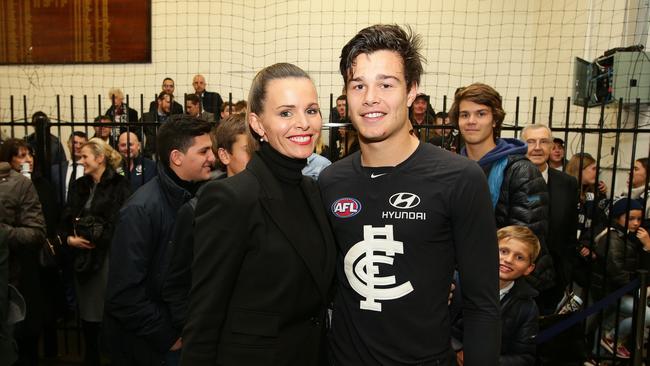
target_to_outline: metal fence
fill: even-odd
[[[620,100],[614,104],[616,112],[615,123],[606,123],[607,107],[604,103],[592,110],[587,107],[574,107],[570,98],[559,104],[551,98],[546,119],[541,120],[536,97],[532,102],[532,121],[520,121],[520,101],[517,97],[516,109],[511,118],[503,124],[501,135],[518,137],[525,124],[543,123],[550,127],[554,136],[562,138],[565,142],[576,141],[574,153],[582,154],[588,151],[594,155],[596,166],[596,182],[605,179],[610,188],[607,194],[607,237],[613,234],[608,223],[612,221],[611,204],[622,192],[629,197],[632,192],[632,179],[622,185],[621,180],[631,174],[636,159],[650,156],[650,127],[641,121],[647,119],[644,110],[648,108],[637,100],[635,104],[625,104]],[[109,123],[93,123],[94,116],[105,114],[102,104],[103,96],[97,95],[96,107],[91,107],[91,99],[85,96],[79,102],[70,95],[67,117],[60,97],[55,98],[56,115],[50,117],[49,123],[32,124],[25,96],[19,108],[13,95],[9,101],[10,121],[0,121],[0,130],[9,128],[8,137],[22,138],[33,133],[36,143],[36,159],[41,162],[36,165],[43,177],[50,178],[52,162],[52,141],[65,142],[72,131],[85,131],[89,137],[93,128],[110,125],[115,142],[119,128],[144,136],[144,128],[158,129],[159,124],[130,121],[126,125],[114,120]],[[617,324],[622,316],[620,299],[622,295],[630,295],[635,300],[632,321],[634,325],[633,339],[628,339],[633,365],[640,365],[642,359],[648,360],[646,349],[647,343],[643,336],[645,325],[643,321],[646,304],[646,277],[643,273],[617,296],[599,298],[592,296],[590,285],[581,290],[582,310],[570,317],[557,320],[547,327],[548,332],[542,331],[544,342],[551,342],[569,328],[579,326],[587,349],[583,354],[592,353],[597,361],[606,361],[612,364],[622,364],[627,361],[601,350],[600,340],[607,322]],[[414,127],[414,132],[426,143],[435,139],[442,146],[460,153],[462,142],[457,126],[436,124],[432,121]],[[329,134],[329,158],[334,161],[346,154],[347,136],[338,133],[340,128],[350,128],[348,124],[330,116],[330,122],[323,127]],[[594,251],[598,234],[593,227],[587,235],[589,249]],[[137,97],[140,116],[147,111],[144,95]],[[74,105],[78,102],[83,103],[83,116],[74,116]],[[605,268],[596,268],[595,262],[588,267],[588,279],[595,270],[606,274]],[[564,109],[564,118],[560,121],[553,120],[559,109]],[[649,175],[646,171],[644,207],[647,199]],[[330,95],[330,113],[335,113],[333,95]],[[442,97],[442,110],[447,111],[447,96]],[[60,329],[65,332],[78,331],[75,327]],[[582,160],[577,179],[581,183],[582,167]],[[576,114],[580,115],[580,121],[571,121]],[[618,330],[614,335],[614,342],[618,341]],[[446,143],[447,139],[455,139],[453,144]],[[143,147],[152,142],[144,140]],[[125,105],[129,105],[128,94]],[[232,94],[228,98],[232,105]],[[594,216],[585,219],[596,220]],[[644,253],[639,248],[639,256]],[[57,138],[51,140],[50,134]],[[606,159],[608,164],[601,164]],[[599,108],[599,113],[593,112]]]

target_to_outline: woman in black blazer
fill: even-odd
[[[182,365],[317,365],[323,363],[325,350],[325,315],[334,268],[335,246],[317,187],[313,180],[302,176],[301,172],[318,139],[322,122],[314,83],[304,71],[292,64],[275,64],[260,71],[253,81],[249,95],[248,121],[262,143],[245,170],[234,177],[209,183],[199,196],[196,210],[194,256],[188,320],[183,333]]]

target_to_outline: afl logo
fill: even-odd
[[[412,193],[404,192],[400,192],[402,193],[397,193],[391,196],[389,200],[390,205],[396,208],[401,209],[410,209],[415,207],[419,205],[420,201],[420,197]]]
[[[361,210],[361,205],[359,201],[353,198],[346,198],[337,199],[332,205],[331,208],[334,215],[340,218],[347,218],[352,217],[358,214]]]

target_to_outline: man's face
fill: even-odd
[[[408,118],[408,108],[415,98],[417,85],[407,88],[401,56],[392,51],[381,50],[368,54],[360,54],[354,60],[347,86],[348,114],[359,134],[362,143],[369,143],[383,141],[403,133],[408,134],[411,128]]]
[[[336,107],[338,114],[341,119],[345,118],[346,110],[346,101],[344,100],[337,100],[336,103]]]
[[[164,80],[162,86],[162,90],[172,95],[175,89],[174,81],[169,79],[165,79],[167,80]]]
[[[553,143],[553,144],[550,155],[550,160],[553,162],[563,162],[565,151],[563,146],[559,143]]]
[[[485,143],[493,142],[493,128],[495,125],[492,112],[489,106],[478,104],[468,100],[462,100],[459,105],[459,128],[467,145],[479,145]]]
[[[110,135],[111,131],[111,127],[109,126],[94,126],[95,134],[95,136],[99,137],[103,139],[107,139]],[[111,120],[107,119],[104,119],[100,120],[100,123],[111,123]]]
[[[118,144],[118,148],[121,155],[126,159],[134,159],[139,156],[140,148],[140,144],[136,134],[129,132],[125,132],[120,135]]]
[[[111,97],[112,101],[113,102],[115,107],[119,107],[122,105],[123,101],[123,97],[118,95],[115,95]]]
[[[73,156],[74,160],[79,160],[81,156],[81,148],[83,144],[87,142],[87,139],[85,138],[73,135],[71,140],[69,140],[69,148]]]
[[[448,126],[450,125],[450,121],[449,117],[443,118],[439,117],[435,119],[435,125],[441,126],[442,125]],[[438,129],[434,129],[434,134],[440,136],[444,135],[446,136],[450,135],[451,131],[450,129],[444,129],[446,130]]]
[[[522,276],[530,274],[534,270],[534,265],[531,260],[531,252],[526,244],[518,240],[511,238],[507,238],[499,241],[499,278],[503,281],[513,281]]]
[[[200,181],[204,181],[209,179],[211,170],[215,162],[215,156],[212,150],[212,143],[208,134],[204,134],[193,138],[193,144],[189,147],[185,153],[180,152],[179,165],[178,163],[179,177],[182,179],[195,182]]]
[[[191,116],[196,117],[200,114],[200,108],[198,103],[196,104],[195,104],[191,101],[187,100],[189,101],[186,101],[186,113]]]
[[[237,174],[244,170],[251,158],[248,146],[248,138],[245,134],[237,135],[236,139],[231,148],[231,151],[227,151],[226,149],[222,148],[219,149],[219,159],[226,167],[227,176],[229,177]]]
[[[422,115],[426,112],[427,106],[427,101],[423,98],[417,98],[413,103],[413,113],[417,115]]]
[[[200,75],[196,75],[193,79],[193,83],[192,84],[197,94],[202,94],[205,90],[206,84],[205,79],[204,77]]]
[[[523,138],[527,144],[528,150],[526,155],[530,161],[541,169],[545,167],[547,161],[551,153],[551,147],[553,144],[550,132],[545,128],[527,130]]]
[[[171,98],[169,95],[165,95],[163,98],[158,100],[159,106],[159,111],[160,111],[167,114],[170,113],[171,107]]]

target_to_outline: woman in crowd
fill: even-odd
[[[301,172],[318,139],[322,123],[315,86],[309,76],[301,69],[291,64],[281,63],[266,67],[256,75],[250,88],[248,122],[262,144],[244,171],[234,177],[209,183],[199,197],[196,209],[194,257],[188,319],[183,334],[182,365],[317,365],[323,362],[326,305],[334,270],[335,246],[314,180],[302,176]]]
[[[74,253],[73,265],[75,274],[75,285],[80,314],[82,320],[85,345],[84,361],[86,365],[100,365],[100,357],[98,341],[103,312],[105,293],[108,271],[108,253],[114,227],[120,207],[130,195],[130,183],[115,171],[121,164],[121,155],[101,139],[93,138],[82,146],[80,163],[84,166],[85,175],[72,183],[69,190],[68,200],[62,214],[61,227],[61,236]]]
[[[609,202],[606,196],[607,188],[603,181],[596,183],[596,161],[589,153],[578,153],[571,158],[566,167],[566,173],[576,178],[580,184],[578,208],[578,243],[577,254],[574,258],[574,281],[583,288],[589,284],[589,265],[597,257],[593,250],[596,236],[607,227],[607,207]]]

